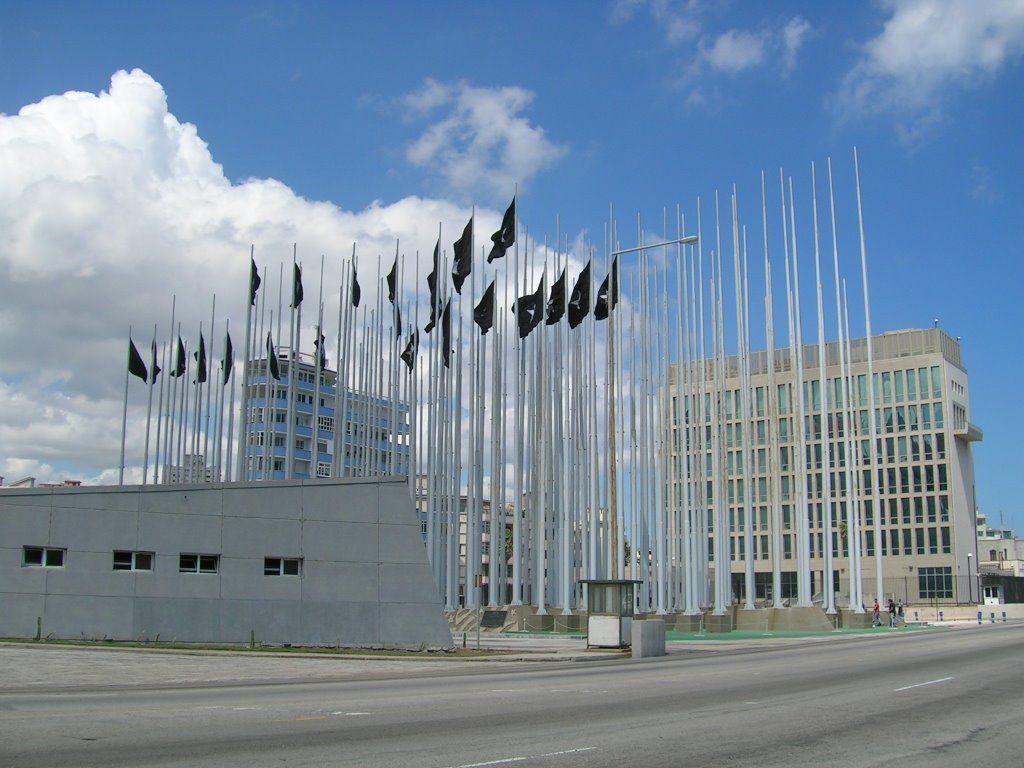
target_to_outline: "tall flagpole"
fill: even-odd
[[[824,309],[821,276],[815,165],[812,161],[811,169],[812,187],[812,204],[818,325],[820,412],[821,423],[820,432],[822,446],[823,512],[823,591],[825,614],[835,614],[835,596],[833,572],[833,519],[832,506],[831,415],[829,405],[829,378],[827,374],[828,360],[824,321]]]
[[[157,326],[155,323],[152,343],[151,368],[149,372],[147,384],[148,394],[147,416],[144,449],[144,461],[142,477],[142,485],[145,486],[147,482],[148,469],[149,463],[149,443],[151,422],[153,390],[157,373],[151,369],[156,365],[156,344]],[[159,419],[159,408],[158,410],[158,421]]]
[[[864,231],[858,153],[854,146],[854,160],[863,292],[865,320],[867,361],[871,401],[869,408],[870,454],[870,462],[872,479],[871,490],[872,509],[874,520],[874,545],[876,572],[876,595],[881,603],[884,600],[882,538],[882,512],[879,499],[879,489],[875,470],[878,464],[877,447],[877,428],[876,407],[879,401],[874,374],[872,344],[872,331],[869,298],[869,290],[865,236]]]

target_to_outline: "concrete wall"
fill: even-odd
[[[405,480],[351,479],[167,486],[5,490],[0,493],[0,636],[34,638],[40,618],[42,637],[244,643],[254,634],[257,642],[395,648],[452,647],[452,641]],[[152,572],[113,571],[113,550],[155,552]],[[52,568],[23,565],[24,546],[66,548],[64,567]],[[217,574],[179,573],[179,554],[214,554],[220,557]],[[265,557],[301,558],[301,576],[264,576]]]

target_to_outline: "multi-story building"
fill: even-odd
[[[282,349],[279,365],[279,380],[269,376],[266,358],[249,361],[249,378],[244,389],[246,423],[242,429],[244,454],[242,479],[308,479],[316,477],[407,475],[410,456],[409,405],[395,398],[386,398],[350,389],[337,391],[337,372],[322,368],[318,383],[315,362],[299,356],[293,362]],[[342,432],[336,441],[339,403],[346,415],[341,425]],[[294,370],[294,381],[289,381]]]
[[[741,395],[740,359],[732,355],[716,366],[713,360],[693,362],[677,387],[678,368],[670,368],[669,391],[673,400],[671,424],[677,498],[685,498],[678,470],[687,458],[696,478],[691,487],[713,522],[714,489],[728,509],[728,548],[734,598],[745,597],[747,557],[753,558],[757,598],[770,597],[774,561],[780,560],[782,596],[797,596],[798,515],[807,514],[811,594],[819,602],[831,581],[839,606],[850,593],[852,538],[860,536],[860,593],[869,605],[877,591],[877,557],[881,557],[884,598],[968,602],[977,565],[974,473],[971,444],[983,435],[970,420],[968,377],[958,340],[937,328],[887,333],[871,338],[873,386],[869,379],[866,338],[846,343],[842,362],[839,342],[826,343],[826,371],[820,371],[818,346],[804,346],[800,373],[788,348],[749,355],[749,406]],[[874,392],[875,446],[871,446],[870,392]],[[747,552],[746,514],[750,511],[753,551]],[[832,546],[832,574],[825,574],[825,546]],[[684,440],[682,426],[692,413],[696,417]],[[801,408],[805,432],[802,442],[799,433]],[[710,559],[715,531],[708,530]]]

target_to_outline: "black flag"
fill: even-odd
[[[472,241],[473,219],[472,216],[464,229],[462,235],[453,245],[454,260],[452,272],[453,284],[457,293],[461,294],[461,289],[466,277],[471,273],[472,263]]]
[[[392,267],[386,278],[388,287],[388,299],[393,305],[395,302],[396,294],[397,278],[398,258],[396,253],[396,257]]]
[[[298,308],[302,301],[304,296],[301,275],[301,269],[297,263],[293,265],[294,269],[293,282],[293,296],[290,308]]]
[[[520,339],[527,337],[543,318],[544,296],[544,280],[543,275],[536,292],[517,298],[513,308],[516,314]]]
[[[230,334],[226,331],[224,358],[223,361],[223,380],[222,385],[226,385],[232,375],[234,359],[233,347]]]
[[[435,326],[437,318],[437,282],[436,277],[439,267],[439,246],[440,242],[439,239],[435,246],[433,257],[433,270],[428,274],[427,279],[430,297],[430,316],[427,324],[424,328],[425,333],[430,333]]]
[[[507,249],[515,242],[516,206],[515,196],[504,214],[500,229],[490,236],[493,243],[492,248],[487,258],[487,262],[490,263],[495,259],[504,257]]]
[[[173,370],[168,374],[173,377],[180,377],[185,373],[186,367],[186,354],[184,345],[179,335],[177,346],[177,354],[176,361]]]
[[[394,306],[394,327],[396,336],[396,340],[400,339],[402,325],[400,305],[396,304]]]
[[[317,351],[317,361],[320,369],[322,370],[326,369],[325,338],[319,326],[317,327],[316,339],[314,341],[314,346]]]
[[[566,285],[566,270],[564,267],[561,275],[555,282],[552,287],[546,308],[546,325],[553,325],[559,322],[565,313]]]
[[[410,372],[414,369],[418,346],[418,331],[414,331],[410,336],[407,344],[404,350],[400,356],[401,360],[405,362]]]
[[[494,293],[495,281],[492,279],[491,283],[485,291],[480,301],[474,309],[473,314],[474,321],[480,328],[482,335],[486,335],[493,325],[495,300]]]
[[[442,330],[442,352],[443,362],[446,368],[450,368],[451,342],[451,300],[449,299],[446,303],[443,311],[441,320]]]
[[[249,284],[250,290],[250,304],[255,306],[257,291],[262,281],[259,275],[254,259],[251,259],[250,280]]]
[[[617,256],[612,261],[611,269],[599,288],[594,313],[596,320],[603,320],[607,318],[611,310],[617,305],[618,301],[619,288],[618,283],[618,273]]]
[[[194,356],[197,361],[197,378],[195,383],[201,384],[207,382],[207,363],[204,339],[201,333],[198,352],[194,353]]]
[[[590,312],[590,288],[591,262],[588,262],[578,277],[570,297],[568,308],[568,321],[571,328],[576,328]]]
[[[352,305],[355,307],[359,307],[361,296],[361,289],[357,277],[357,272],[355,264],[353,262],[352,275],[352,281],[351,295]]]
[[[280,374],[278,360],[275,352],[270,333],[268,331],[266,344],[268,353],[269,369],[270,376],[276,380],[280,381]]]
[[[139,378],[145,382],[148,380],[148,372],[144,363],[138,351],[130,337],[129,345],[128,368],[129,373]]]
[[[158,366],[157,359],[157,347],[154,339],[151,344],[151,362],[149,382],[154,384],[162,369]]]

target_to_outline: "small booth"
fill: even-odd
[[[635,580],[583,580],[579,583],[587,585],[587,600],[588,620],[587,647],[626,648],[631,646],[631,640],[635,585],[642,582]]]

